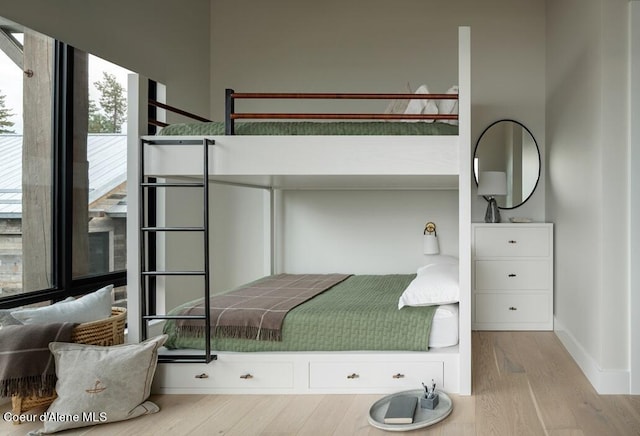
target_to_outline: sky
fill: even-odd
[[[5,107],[10,110],[14,115],[10,120],[15,123],[12,129],[18,134],[23,134],[22,101],[22,92],[23,74],[20,68],[10,60],[4,52],[0,50],[0,93],[5,95]],[[95,56],[89,55],[89,86],[90,98],[97,102],[99,97],[99,93],[93,83],[102,80],[104,71],[115,75],[118,81],[126,90],[127,82],[127,75],[129,71],[116,65]],[[126,133],[126,126],[123,126],[123,133]]]

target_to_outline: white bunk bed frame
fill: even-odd
[[[471,175],[470,28],[459,27],[459,132],[457,136],[333,136],[329,138],[320,136],[211,136],[216,145],[209,145],[209,172],[211,180],[262,186],[277,190],[289,187],[319,186],[373,189],[392,186],[402,189],[428,189],[454,186],[459,192],[459,259],[460,265],[459,342],[457,346],[423,352],[271,352],[249,353],[214,351],[218,359],[208,363],[159,363],[153,390],[159,393],[243,394],[358,393],[386,393],[420,386],[421,382],[434,379],[439,387],[450,393],[471,395],[471,200]],[[128,342],[138,342],[141,338],[138,229],[138,188],[135,183],[128,183]],[[145,173],[161,177],[202,175],[202,146],[166,146],[148,147]],[[135,132],[146,123],[146,84],[140,78],[130,77],[129,94],[136,93],[136,100],[130,100],[129,132]],[[134,133],[129,136],[128,181],[139,180],[138,150],[140,138]],[[175,139],[201,139],[205,137],[171,137]]]

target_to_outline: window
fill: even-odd
[[[93,275],[105,273],[111,271],[110,262],[111,257],[110,242],[110,236],[109,232],[94,232],[89,234],[89,274]]]
[[[0,308],[11,307],[64,298],[69,295],[80,295],[113,283],[118,290],[113,296],[119,306],[126,306],[126,123],[126,70],[55,40],[0,18],[0,156],[0,250]]]

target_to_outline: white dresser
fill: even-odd
[[[553,330],[553,223],[501,224],[473,223],[472,228],[472,254],[473,258],[472,279],[473,309],[472,326],[474,330]]]

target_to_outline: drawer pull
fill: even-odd
[[[405,375],[400,373],[398,373],[394,375],[391,377],[394,379],[401,379],[405,377]]]
[[[518,242],[515,240],[508,240],[508,243],[511,244],[515,244]]]
[[[247,379],[252,379],[253,377],[254,376],[249,373],[245,374],[240,376],[241,379],[249,380]]]
[[[196,377],[194,378],[199,379],[205,379],[209,378],[208,374],[204,373],[202,373],[194,376]]]
[[[508,310],[512,311],[516,311],[517,309],[517,308],[512,306],[508,308],[510,309]]]
[[[513,273],[509,273],[511,274],[508,274],[508,277],[512,278],[517,276],[517,275]]]
[[[359,375],[355,373],[353,373],[349,375],[348,374],[347,379],[355,379],[359,378]]]

